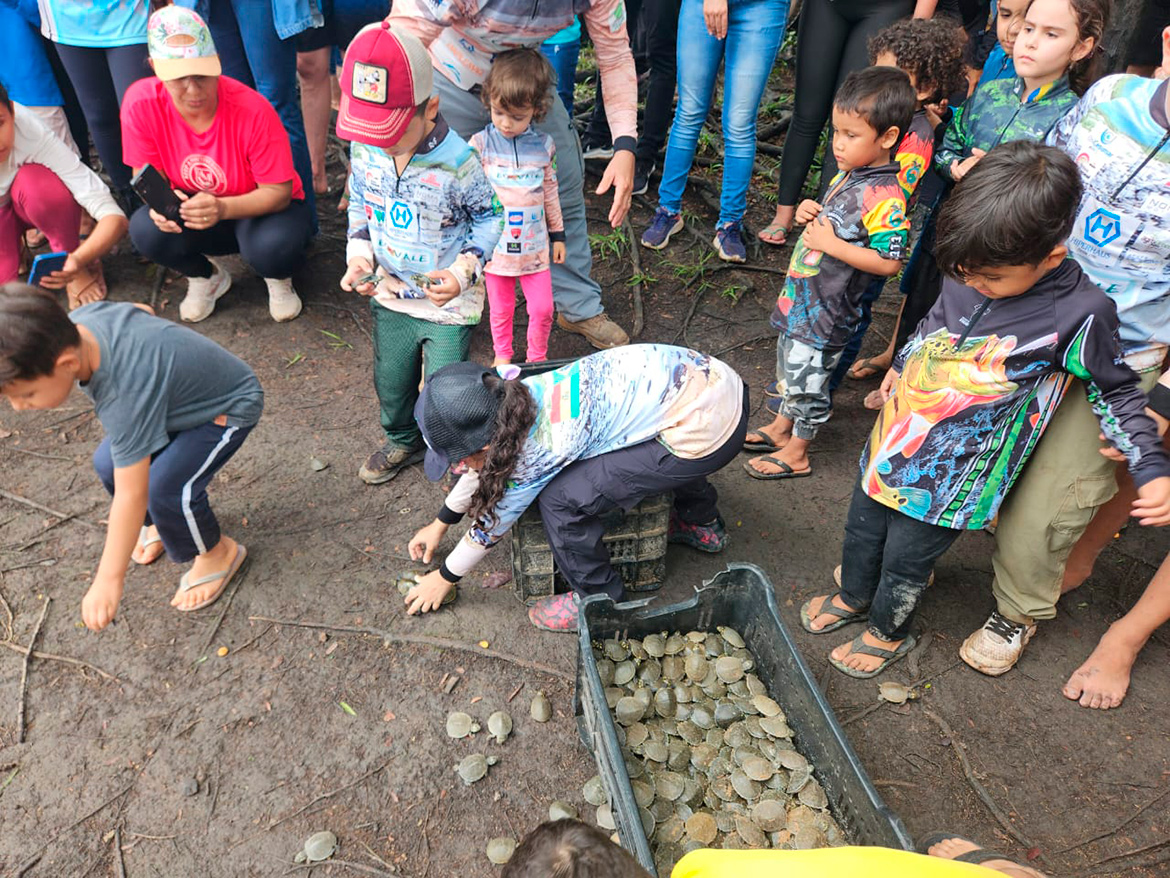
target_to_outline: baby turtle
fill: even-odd
[[[718,626],[717,630],[725,642],[733,648],[741,649],[745,647],[745,643],[740,634],[735,630],[726,626]]]
[[[597,807],[596,816],[596,822],[599,827],[606,830],[613,831],[616,827],[611,808],[609,804],[603,804]]]
[[[554,800],[549,807],[549,820],[554,821],[564,819],[575,819],[579,816],[577,809],[569,803],[561,800]]]
[[[696,812],[685,823],[686,834],[691,838],[704,845],[710,844],[715,839],[717,832],[717,827],[715,819],[710,813],[702,812]]]
[[[665,654],[665,646],[666,638],[660,634],[651,634],[642,640],[642,647],[649,656],[653,658],[662,658]]]
[[[507,863],[511,858],[517,846],[516,840],[509,837],[497,837],[488,841],[486,848],[486,854],[490,862],[496,865],[502,865]]]
[[[732,656],[725,656],[716,660],[715,665],[716,676],[724,683],[733,683],[743,678],[745,671],[745,664],[743,660]]]
[[[487,773],[490,766],[494,765],[499,761],[495,756],[485,757],[484,754],[474,753],[463,758],[455,768],[460,777],[466,785],[470,786],[483,778]]]
[[[399,575],[396,581],[396,586],[400,595],[405,596],[418,584],[423,574],[412,571],[408,571]],[[442,607],[456,600],[458,588],[451,588],[444,597],[441,603]]]
[[[899,683],[890,681],[879,684],[879,696],[881,700],[897,705],[903,704],[911,698],[911,692],[907,687]]]
[[[588,804],[595,806],[599,806],[607,802],[608,798],[603,785],[601,779],[598,775],[594,775],[585,784],[582,790],[583,797]]]
[[[304,843],[303,848],[294,858],[296,863],[317,862],[326,860],[336,852],[338,844],[338,840],[335,834],[329,831],[320,831],[309,836]]]
[[[530,712],[531,718],[537,722],[543,723],[547,722],[551,719],[552,713],[551,705],[548,699],[542,691],[538,691],[531,702]]]
[[[461,739],[480,730],[480,725],[469,714],[462,712],[452,712],[448,717],[446,723],[446,734],[453,739]]]
[[[498,744],[503,744],[512,731],[513,727],[512,719],[508,713],[504,711],[496,711],[489,716],[487,725],[489,733],[493,736]]]

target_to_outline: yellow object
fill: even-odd
[[[881,876],[896,876],[900,878],[989,878],[1001,875],[998,871],[982,866],[880,847],[841,847],[802,851],[774,850],[728,850],[700,849],[687,854],[674,867],[670,878],[776,878],[781,875],[785,878],[856,878],[860,875]]]
[[[486,649],[489,647],[489,642],[486,640],[482,640],[478,642],[479,647]]]
[[[217,655],[221,657],[226,656],[230,650],[225,646],[221,646],[217,651]]]

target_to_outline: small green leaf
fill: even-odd
[[[355,710],[345,701],[340,701],[340,706],[346,713],[352,716],[356,716],[357,714]]]

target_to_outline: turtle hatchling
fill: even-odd
[[[396,581],[396,586],[400,595],[405,596],[418,584],[424,574],[416,571],[405,571],[397,576]],[[443,598],[441,605],[447,605],[456,599],[458,588],[451,588]]]
[[[512,731],[513,725],[511,716],[505,711],[496,711],[489,716],[487,725],[488,731],[495,739],[498,744],[503,744]]]
[[[464,757],[456,767],[456,771],[465,784],[469,786],[483,778],[487,774],[489,766],[497,764],[498,760],[495,756],[486,757],[478,752]]]
[[[486,854],[488,858],[493,864],[500,865],[506,864],[511,858],[517,846],[516,840],[510,837],[497,837],[488,841],[486,848]]]
[[[549,820],[554,821],[564,819],[575,819],[579,816],[577,809],[569,803],[561,800],[554,800],[549,807]]]
[[[542,723],[548,722],[551,718],[552,712],[550,703],[548,699],[542,691],[538,691],[531,702],[530,713],[533,720]]]
[[[461,739],[480,730],[480,725],[469,714],[462,712],[452,712],[448,717],[446,723],[446,734],[453,739]]]
[[[336,852],[338,844],[338,840],[335,834],[329,831],[320,831],[309,836],[304,843],[303,848],[294,858],[296,863],[317,862],[326,860]]]

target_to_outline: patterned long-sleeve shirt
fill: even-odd
[[[1030,456],[1073,378],[1080,378],[1108,441],[1125,454],[1137,485],[1170,474],[1170,465],[1153,421],[1144,412],[1146,401],[1134,372],[1119,360],[1117,310],[1071,258],[1047,274],[1024,296],[991,299],[947,277],[938,300],[893,363],[900,376],[894,392],[881,410],[861,459],[862,487],[871,498],[912,518],[951,529],[977,529],[991,521]]]
[[[1075,108],[1057,123],[1048,140],[1076,161],[1085,188],[1068,247],[1087,274],[1116,304],[1121,325],[1120,334],[1126,361],[1138,371],[1160,367],[1170,341],[1170,120],[1167,116],[1168,81],[1121,75],[1104,78],[1089,89]]]
[[[486,270],[496,275],[515,276],[534,274],[549,269],[549,240],[564,240],[563,223],[558,194],[555,145],[551,136],[531,128],[512,138],[506,137],[491,124],[470,138],[470,145],[479,156],[484,171],[504,209],[504,229]]]
[[[475,153],[439,116],[434,127],[400,175],[393,159],[382,150],[352,142],[349,190],[347,261],[361,256],[376,265],[381,276],[374,296],[381,306],[425,320],[446,325],[475,325],[482,316],[484,294],[482,275],[485,262],[497,243],[503,222],[502,212]],[[451,271],[460,283],[461,293],[441,307],[427,299],[417,276],[443,269]]]

